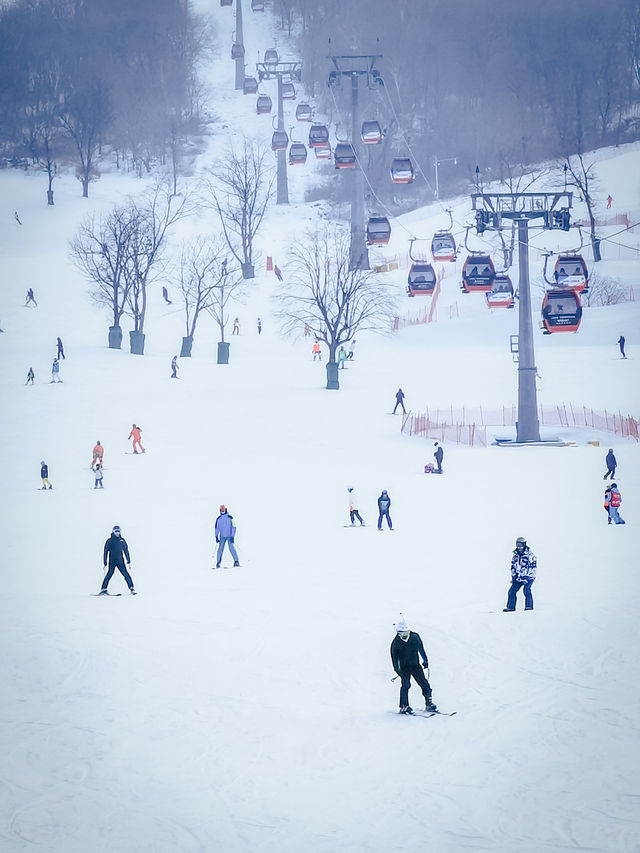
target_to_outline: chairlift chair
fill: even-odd
[[[249,76],[244,78],[243,87],[243,92],[245,95],[252,94],[256,94],[258,90],[258,81],[254,76]]]
[[[335,146],[334,157],[335,169],[340,169],[355,168],[356,162],[356,156],[353,146],[349,143],[340,142]]]
[[[582,307],[579,294],[572,288],[553,287],[546,292],[542,305],[542,318],[543,334],[550,334],[558,332],[574,332],[578,330],[582,316]]]
[[[381,142],[382,138],[382,133],[379,122],[375,120],[367,120],[362,123],[361,132],[361,139],[364,144],[377,144]]]
[[[304,143],[298,142],[292,142],[289,151],[289,165],[302,165],[306,163],[307,155],[307,149]]]
[[[270,96],[265,94],[259,94],[256,105],[257,114],[261,115],[266,114],[270,114],[272,109],[272,100]]]
[[[386,245],[389,241],[391,233],[391,227],[388,217],[369,217],[366,227],[366,240],[369,245]]]
[[[397,184],[406,184],[410,183],[414,180],[415,174],[410,158],[393,158],[390,170],[390,175],[393,182]]]
[[[488,254],[480,253],[475,253],[468,256],[464,263],[462,273],[462,282],[461,287],[464,293],[481,292],[487,293],[491,291],[495,277],[495,269],[491,258]]]
[[[438,231],[433,236],[431,244],[431,251],[434,262],[455,261],[456,255],[456,244],[453,235],[447,231]]]
[[[299,103],[296,108],[296,119],[299,121],[311,121],[312,114],[312,110],[311,106],[307,103]]]
[[[433,293],[435,289],[437,279],[435,271],[432,265],[423,261],[417,261],[412,263],[408,276],[408,283],[407,292],[410,297],[417,295],[429,295]]]
[[[275,130],[272,136],[271,147],[273,151],[279,151],[287,149],[289,140],[288,135],[285,130]]]
[[[501,273],[495,276],[491,291],[484,293],[489,307],[501,307],[512,308],[514,305],[514,291],[511,279],[507,274]]]
[[[309,146],[316,149],[329,148],[329,132],[326,125],[316,124],[312,124],[309,133]]]

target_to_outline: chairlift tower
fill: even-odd
[[[242,55],[235,59],[235,90],[242,90],[244,85],[245,69],[243,30],[242,9],[241,0],[236,0],[235,31],[235,43],[239,44],[242,48]]]
[[[276,63],[255,63],[259,81],[277,78],[278,121],[277,126],[278,131],[285,131],[283,96],[283,79],[301,81],[302,63],[297,61],[284,62],[280,61]],[[287,150],[277,150],[276,201],[277,205],[289,203],[288,190],[287,163]]]
[[[370,269],[369,259],[365,233],[364,212],[364,177],[360,164],[362,160],[362,147],[360,137],[359,98],[359,82],[362,77],[369,88],[383,84],[380,73],[375,67],[376,61],[383,59],[382,55],[353,55],[341,56],[334,55],[326,57],[333,63],[334,68],[329,75],[328,86],[333,87],[339,86],[343,76],[351,79],[351,142],[356,158],[356,165],[352,171],[351,198],[351,220],[350,269]]]
[[[471,196],[478,234],[488,229],[499,230],[502,226],[502,219],[512,219],[518,224],[519,268],[518,390],[518,413],[516,437],[517,443],[540,442],[536,384],[536,371],[533,336],[528,249],[529,245],[528,234],[529,221],[542,218],[544,229],[560,228],[569,231],[572,193],[564,191],[552,193],[495,193],[475,192]]]

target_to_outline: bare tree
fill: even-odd
[[[72,139],[77,151],[79,162],[77,169],[77,176],[82,185],[82,196],[88,197],[89,183],[99,177],[95,164],[95,157],[99,145],[101,132],[109,123],[111,119],[108,94],[102,81],[94,80],[92,84],[74,93],[69,97],[58,115],[62,126]]]
[[[600,241],[596,234],[595,200],[593,194],[597,188],[597,184],[594,173],[594,162],[588,162],[581,152],[573,156],[567,155],[562,166],[567,185],[572,186],[578,190],[587,207],[590,225],[590,235],[594,262],[601,261],[600,246]]]
[[[120,348],[122,336],[120,322],[124,312],[130,285],[125,273],[125,268],[128,261],[129,247],[132,226],[129,207],[125,204],[113,208],[103,219],[97,220],[95,216],[91,216],[82,224],[70,244],[71,255],[75,264],[91,283],[90,294],[95,303],[102,306],[107,306],[112,313],[113,323],[109,331],[109,347]]]
[[[212,239],[201,235],[183,243],[178,263],[178,275],[185,313],[186,335],[183,339],[181,357],[190,357],[198,319],[202,311],[211,309],[214,300],[213,291],[220,283],[223,277],[224,252],[225,248],[220,239]]]
[[[228,322],[228,307],[230,302],[242,296],[247,286],[238,267],[229,269],[226,257],[216,268],[212,278],[212,286],[207,310],[216,322],[220,332],[220,340],[218,344],[218,363],[228,363],[229,355],[229,343],[225,341],[225,329]]]
[[[285,334],[299,334],[307,325],[316,339],[325,343],[329,351],[329,361],[327,365],[327,389],[339,389],[337,366],[335,358],[338,347],[350,340],[358,333],[367,330],[381,332],[388,330],[396,303],[389,285],[377,279],[371,271],[358,268],[350,270],[350,236],[348,231],[337,226],[323,231],[308,232],[305,240],[291,251],[286,278],[280,286],[275,298],[280,307],[276,313]]]
[[[151,282],[157,279],[165,269],[164,258],[168,231],[176,222],[191,214],[192,208],[188,195],[176,196],[172,194],[171,187],[165,184],[156,184],[152,191],[140,200],[131,200],[128,205],[128,213],[130,221],[129,237],[123,274],[128,287],[126,302],[126,313],[134,320],[134,329],[131,334],[131,353],[144,354],[144,326],[147,304],[147,288]]]
[[[221,166],[210,170],[212,179],[206,183],[209,195],[208,202],[218,213],[229,249],[240,265],[244,279],[254,278],[253,255],[253,241],[260,227],[268,204],[272,196],[275,177],[274,169],[268,162],[266,149],[254,142],[245,139],[239,152],[232,147],[228,151]]]
[[[581,297],[584,303],[587,307],[598,306],[607,306],[629,301],[628,293],[626,293],[620,280],[616,278],[601,276],[594,272],[589,275],[589,285],[587,289]]]

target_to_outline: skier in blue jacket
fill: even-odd
[[[223,552],[226,543],[234,560],[234,566],[239,566],[239,558],[234,544],[234,540],[236,532],[236,527],[233,520],[233,517],[229,514],[225,505],[220,505],[220,514],[216,520],[215,525],[215,538],[218,545],[216,561],[216,568],[220,568]]]
[[[516,608],[516,596],[519,589],[523,588],[525,603],[525,610],[533,610],[533,601],[531,587],[536,575],[537,562],[534,554],[527,545],[526,540],[522,537],[518,537],[511,561],[511,571],[512,581],[508,593],[508,600],[503,612],[513,612]]]

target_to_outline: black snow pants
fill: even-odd
[[[119,562],[111,563],[110,561],[108,571],[103,581],[101,589],[106,590],[116,568],[118,569],[123,576],[130,591],[134,585],[131,577],[128,572],[124,562]]]
[[[425,675],[422,667],[417,663],[412,665],[401,673],[400,708],[409,705],[408,696],[408,692],[410,688],[412,676],[420,687],[426,702],[430,702],[432,693],[430,685]]]

